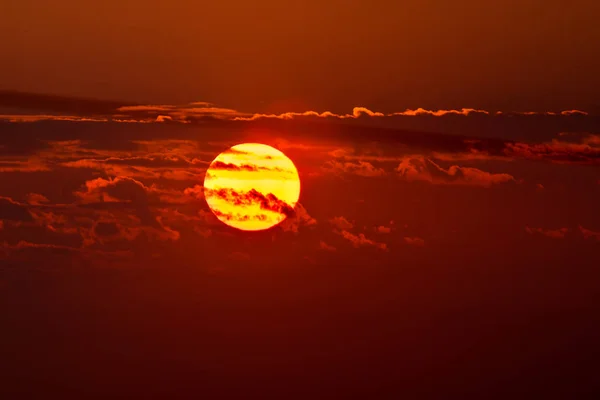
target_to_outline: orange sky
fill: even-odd
[[[597,393],[600,313],[600,55],[600,0],[388,0],[207,1],[199,0],[0,0],[0,399],[374,399],[585,399],[587,393]],[[233,156],[231,145],[262,142],[281,151],[293,164],[257,155]],[[279,224],[254,233],[236,229],[226,222],[252,220]]]
[[[444,108],[477,107],[508,110],[592,108],[598,105],[600,58],[593,43],[600,43],[600,31],[596,22],[600,14],[600,4],[594,0],[515,0],[484,2],[471,0],[348,1],[221,1],[217,2],[128,0],[119,1],[25,0],[5,2],[0,6],[0,35],[11,40],[1,40],[0,88],[153,103],[180,103],[203,100],[234,108],[256,111],[302,111],[308,109],[328,109],[341,112],[359,104],[389,112],[408,107]]]

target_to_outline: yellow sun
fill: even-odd
[[[236,145],[218,155],[212,162],[207,170],[204,185],[205,198],[210,208],[219,220],[230,226],[241,230],[254,231],[271,228],[292,215],[300,194],[300,182],[298,172],[292,161],[280,151],[270,146],[257,143],[246,143]]]

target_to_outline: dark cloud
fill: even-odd
[[[114,222],[98,222],[94,227],[94,232],[96,235],[104,237],[109,236],[113,236],[119,234],[120,232],[119,226]]]
[[[225,188],[219,189],[205,189],[206,196],[209,197],[213,196],[219,198],[237,206],[246,206],[254,204],[258,204],[261,209],[278,213],[285,215],[287,217],[293,217],[295,213],[293,207],[285,202],[279,199],[272,193],[265,194],[261,193],[255,189],[252,189],[247,192],[239,192],[233,189]]]
[[[26,110],[36,112],[51,112],[67,114],[73,114],[83,116],[110,115],[116,112],[118,108],[125,105],[123,102],[102,100],[45,94],[4,90],[0,90],[0,107],[12,109]]]
[[[4,197],[0,197],[0,220],[18,221],[29,222],[33,221],[32,217],[26,206],[14,201],[10,198]]]
[[[220,161],[215,161],[210,164],[210,170],[220,170],[241,171],[257,172],[260,169],[256,166],[247,164],[242,164],[238,165],[231,163],[227,163]]]

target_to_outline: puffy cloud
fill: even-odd
[[[405,157],[400,163],[396,170],[401,178],[411,181],[425,181],[434,184],[449,184],[488,187],[492,185],[516,181],[513,176],[505,173],[490,173],[476,168],[453,165],[447,169],[441,167],[430,159],[420,156],[413,156],[411,157]]]

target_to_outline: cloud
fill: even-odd
[[[194,185],[193,187],[189,187],[184,190],[184,195],[192,197],[198,200],[204,199],[204,187],[200,185]]]
[[[9,161],[0,161],[0,172],[20,172],[24,173],[31,172],[35,172],[50,171],[50,168],[46,165],[40,160],[36,159],[30,159],[26,161],[11,160]]]
[[[0,197],[0,220],[32,222],[33,220],[32,216],[25,205],[19,203],[14,201],[10,198],[6,197]]]
[[[220,161],[215,161],[210,164],[210,170],[217,170],[240,171],[244,171],[255,172],[259,170],[257,166],[246,164],[237,165],[232,163],[227,163]]]
[[[490,187],[493,185],[510,182],[515,182],[515,178],[511,175],[503,173],[490,173],[476,168],[468,167],[462,167],[455,165],[451,166],[446,170],[428,158],[420,156],[405,157],[396,169],[400,177],[409,181],[423,181],[435,184],[449,184],[473,186]]]
[[[351,114],[337,114],[329,111],[319,112],[315,111],[293,112],[287,112],[279,114],[261,114],[259,113],[248,116],[239,116],[234,118],[234,120],[241,121],[251,121],[259,119],[285,119],[283,120],[293,119],[299,117],[314,117],[321,118],[354,119],[362,117],[360,116],[379,117],[384,117],[385,114],[373,111],[365,107],[357,106],[359,107],[354,107]]]
[[[119,177],[112,179],[97,178],[85,182],[85,189],[74,193],[79,200],[80,204],[103,210],[132,210],[142,226],[141,228],[131,227],[139,231],[131,236],[135,236],[141,231],[148,235],[161,240],[176,240],[180,237],[178,232],[163,224],[160,216],[156,212],[156,207],[164,205],[162,192],[153,186],[147,186],[137,180],[127,177]]]
[[[589,115],[587,112],[575,109],[570,110],[556,111],[522,111],[504,112],[500,111],[496,112],[496,115],[510,115],[531,116],[574,116],[581,115],[585,116]]]
[[[324,164],[322,169],[326,172],[340,174],[344,173],[356,175],[366,177],[376,177],[385,175],[386,173],[382,168],[378,168],[374,167],[371,163],[365,161],[351,162],[347,162],[329,161]]]
[[[347,230],[351,229],[355,226],[344,217],[342,216],[338,216],[340,217],[335,217],[329,220],[329,221],[333,226],[341,231],[343,230]]]
[[[94,229],[94,233],[98,236],[103,237],[107,237],[119,235],[121,231],[118,224],[115,222],[106,222],[100,221],[95,224]]]
[[[404,237],[404,242],[409,245],[420,247],[423,247],[425,244],[425,240],[419,237]]]
[[[408,109],[402,112],[395,112],[388,115],[393,116],[416,116],[427,115],[432,116],[441,117],[449,115],[458,115],[467,116],[471,114],[479,114],[490,115],[489,111],[482,110],[469,108],[464,108],[456,110],[428,110],[421,108],[415,109]]]
[[[287,217],[294,217],[294,208],[271,193],[265,195],[255,189],[245,192],[239,192],[233,189],[228,188],[214,189],[205,189],[205,195],[208,197],[217,197],[230,203],[237,206],[247,206],[255,204],[258,204],[262,210],[269,211],[285,215]]]
[[[85,190],[74,193],[81,199],[82,203],[111,202],[116,202],[123,201],[135,204],[140,204],[147,205],[149,201],[151,194],[155,194],[155,189],[151,187],[147,187],[142,183],[132,178],[126,177],[117,177],[113,179],[96,178],[85,182]]]
[[[379,226],[375,228],[375,231],[379,233],[386,234],[387,234],[391,233],[392,229],[391,227],[381,226]]]
[[[294,215],[285,219],[279,226],[285,232],[292,232],[297,233],[301,228],[306,227],[313,227],[318,224],[317,220],[310,215],[302,204],[297,203],[294,209]]]
[[[156,123],[175,122],[188,123],[198,121],[220,120],[245,122],[261,120],[324,119],[335,119],[340,120],[368,118],[431,117],[441,118],[451,116],[465,116],[478,115],[491,118],[503,116],[539,116],[566,117],[588,115],[587,112],[575,109],[558,111],[493,112],[486,110],[470,108],[427,110],[421,107],[388,113],[375,111],[363,106],[355,106],[350,113],[336,113],[329,111],[317,111],[311,110],[299,112],[292,111],[275,114],[244,112],[225,107],[218,107],[211,103],[200,101],[187,104],[170,104],[146,105],[121,102],[10,91],[0,91],[0,107],[30,111],[29,114],[0,115],[0,120],[15,122],[27,122],[44,120],[91,121],[103,121],[145,123]]]
[[[337,249],[333,246],[330,245],[323,241],[320,241],[319,245],[319,249],[326,251],[333,252],[337,251]]]
[[[594,239],[598,241],[600,241],[600,232],[593,231],[589,229],[584,228],[583,226],[579,225],[578,227],[580,231],[585,239]]]
[[[46,197],[40,194],[36,193],[29,193],[27,196],[27,202],[31,205],[40,205],[46,203],[50,202],[49,201]]]
[[[364,233],[360,233],[356,235],[343,229],[340,234],[343,238],[347,240],[356,248],[364,246],[368,246],[375,247],[381,250],[388,251],[387,244],[374,241],[365,237]]]
[[[125,103],[118,101],[110,101],[76,97],[34,93],[6,90],[0,90],[0,107],[15,109],[42,111],[57,113],[71,113],[75,115],[84,115],[88,116],[99,115],[105,115],[114,113]]]
[[[548,229],[540,228],[532,228],[526,225],[526,232],[533,235],[536,234],[542,235],[550,238],[559,239],[564,239],[569,231],[569,228]]]
[[[594,165],[600,164],[600,147],[596,147],[593,139],[588,139],[588,142],[580,143],[574,143],[562,141],[555,139],[548,143],[507,143],[504,152],[506,156],[516,158],[522,158],[540,161],[548,161],[556,163],[568,163]]]
[[[95,117],[84,117],[69,115],[61,115],[39,114],[35,115],[15,114],[10,115],[4,114],[0,114],[0,121],[4,121],[14,123],[21,123],[47,121],[57,121],[80,122],[106,122],[109,120],[107,118]]]

